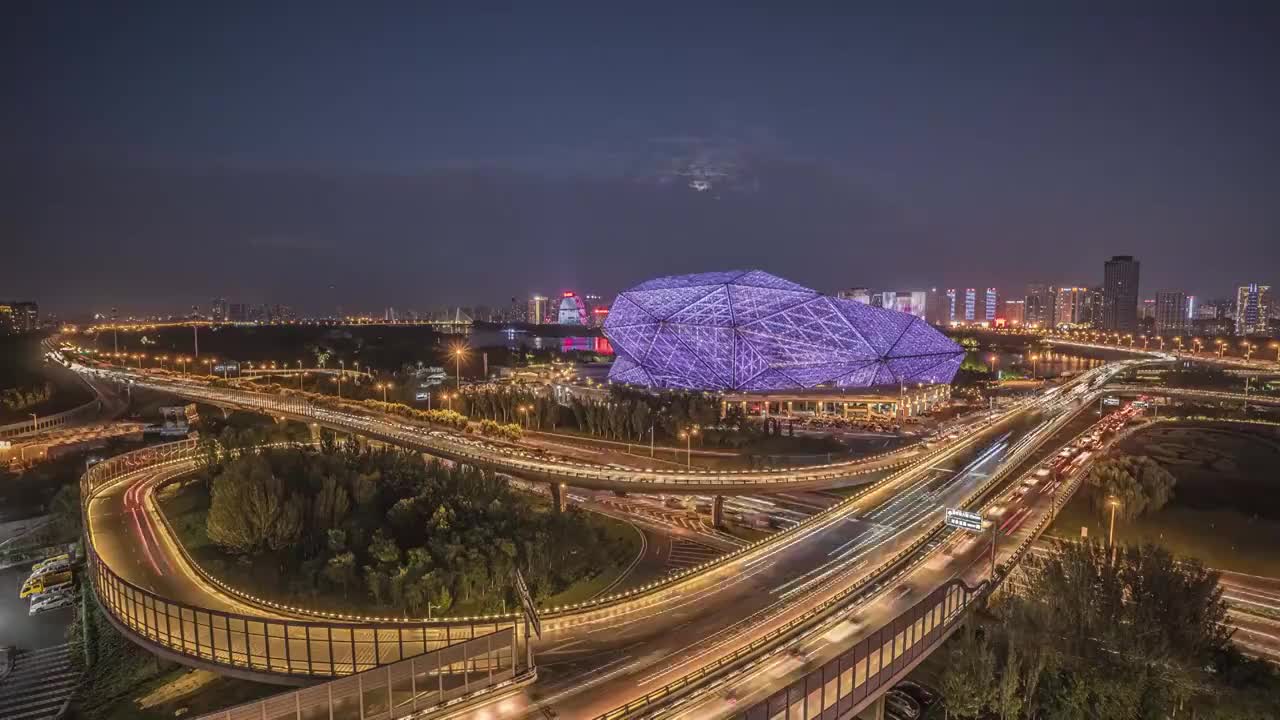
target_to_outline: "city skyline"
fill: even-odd
[[[13,15],[8,102],[15,111],[0,176],[15,211],[7,216],[12,298],[33,298],[55,312],[84,307],[180,307],[221,295],[315,310],[366,297],[370,307],[489,303],[539,289],[592,288],[609,295],[647,277],[725,267],[761,267],[819,289],[871,283],[895,289],[1093,282],[1098,259],[1121,253],[1144,258],[1144,286],[1179,288],[1198,296],[1228,296],[1257,269],[1280,268],[1280,212],[1270,200],[1280,187],[1271,122],[1278,105],[1266,71],[1275,61],[1275,14],[1186,9],[1153,17],[1122,8],[1091,12],[865,14],[822,10],[799,12],[781,29],[768,13],[706,6],[619,17],[585,6],[562,16],[529,8],[494,17],[472,9],[420,9],[403,17],[330,9],[296,17],[266,6],[238,12],[139,6],[135,13],[39,3]]]

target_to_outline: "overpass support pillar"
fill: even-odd
[[[885,700],[883,695],[873,703],[865,708],[855,716],[856,720],[884,720],[885,716]]]
[[[319,444],[321,439],[321,426],[317,423],[309,423],[308,426],[312,443]]]
[[[564,512],[566,508],[566,499],[568,490],[567,486],[562,483],[550,482],[551,497],[556,512]]]
[[[712,508],[712,525],[717,528],[724,528],[724,496],[720,495],[716,495],[713,499]]]

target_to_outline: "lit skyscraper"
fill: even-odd
[[[968,288],[965,290],[964,307],[964,320],[967,322],[974,322],[976,318],[976,290],[973,288]]]
[[[1056,326],[1055,301],[1055,287],[1045,284],[1029,284],[1027,288],[1024,300],[1024,321],[1026,325],[1043,328]]]
[[[997,315],[998,297],[998,293],[996,288],[989,287],[985,290],[984,319],[989,323],[993,323]]]
[[[1180,335],[1187,331],[1188,325],[1188,296],[1182,291],[1158,291],[1155,298],[1155,312],[1154,317],[1156,333],[1160,335]]]
[[[954,322],[958,321],[957,308],[957,289],[947,289],[946,294],[948,309],[946,314],[947,318],[947,322]]]
[[[1138,317],[1139,279],[1140,263],[1132,256],[1114,256],[1104,264],[1103,303],[1102,326],[1104,330],[1133,333],[1137,328]]]
[[[531,324],[543,324],[546,318],[547,306],[547,297],[535,294],[529,299],[528,306],[527,322]]]
[[[1262,334],[1267,334],[1269,313],[1271,301],[1271,289],[1269,285],[1253,284],[1238,286],[1236,302],[1235,331],[1237,335]]]

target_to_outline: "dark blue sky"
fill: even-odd
[[[210,3],[82,3],[36,1],[7,3],[3,48],[0,231],[17,273],[7,272],[0,296],[31,296],[56,309],[177,307],[213,297],[292,303],[314,310],[486,302],[568,287],[611,293],[655,274],[756,266],[818,288],[993,284],[1012,289],[1031,281],[1097,284],[1107,255],[1136,254],[1143,263],[1143,295],[1167,286],[1221,296],[1237,281],[1280,282],[1279,6],[1274,3],[940,3],[831,4],[649,3],[623,14],[607,3],[342,3]]]

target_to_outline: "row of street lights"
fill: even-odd
[[[1081,333],[1081,337],[1096,342],[1107,344],[1110,338],[1111,343],[1119,346],[1127,340],[1129,348],[1133,348],[1137,338],[1142,340],[1142,349],[1146,350],[1153,339],[1158,343],[1159,349],[1163,351],[1165,340],[1163,336],[1155,336],[1126,334],[1089,331],[1088,333]],[[1245,360],[1249,361],[1253,352],[1259,348],[1258,344],[1243,340],[1239,345],[1244,351],[1243,355]],[[1231,346],[1230,342],[1222,338],[1216,338],[1214,342],[1217,354],[1220,359],[1224,356],[1226,349]],[[1191,338],[1192,353],[1197,354],[1204,350],[1204,342],[1198,338]],[[1179,352],[1185,351],[1182,336],[1175,336],[1170,339],[1176,345],[1175,349]],[[1267,347],[1276,351],[1276,362],[1280,364],[1280,342],[1270,342]],[[1075,333],[1069,333],[1069,337],[1075,339]]]

